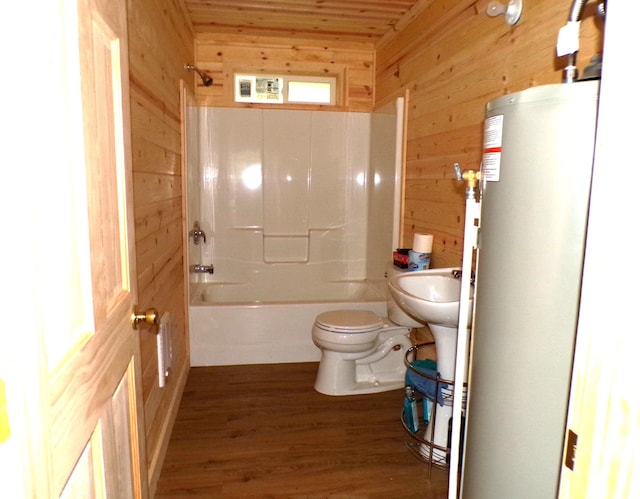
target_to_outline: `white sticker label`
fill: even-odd
[[[503,115],[497,115],[486,119],[484,129],[484,145],[482,165],[482,178],[486,181],[499,181],[500,175],[500,166],[502,149]]]

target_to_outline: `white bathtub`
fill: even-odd
[[[321,351],[312,343],[311,330],[316,316],[320,313],[331,310],[348,309],[369,310],[381,316],[387,316],[387,301],[384,282],[374,283],[367,281],[343,281],[291,286],[278,284],[218,283],[194,284],[191,290],[191,303],[189,309],[191,366],[231,365],[319,361]]]

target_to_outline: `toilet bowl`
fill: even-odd
[[[413,345],[408,337],[412,327],[398,325],[386,318],[381,318],[372,312],[364,310],[337,310],[318,314],[312,329],[313,343],[321,349],[321,358],[314,387],[318,392],[328,395],[350,395],[381,392],[404,387],[406,369],[404,363],[405,352]]]

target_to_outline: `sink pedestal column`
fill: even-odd
[[[436,346],[438,371],[441,379],[453,380],[455,373],[455,364],[457,344],[457,327],[451,327],[428,324],[434,338]],[[447,385],[442,391],[444,406],[437,405],[435,421],[435,429],[433,429],[434,420],[432,416],[426,429],[425,440],[430,441],[433,430],[433,444],[445,448],[447,447],[449,427],[449,420],[452,416],[453,394],[453,385]],[[446,464],[446,454],[435,447],[433,451],[432,460],[442,464]],[[428,458],[430,450],[426,445],[421,445],[420,452]],[[465,372],[465,380],[468,373]],[[467,404],[463,400],[463,406]]]

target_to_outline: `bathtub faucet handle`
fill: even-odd
[[[201,230],[199,222],[196,220],[194,223],[193,229],[189,232],[189,236],[193,238],[195,246],[199,244],[200,238],[202,238],[204,244],[205,242],[206,244],[206,234]]]

